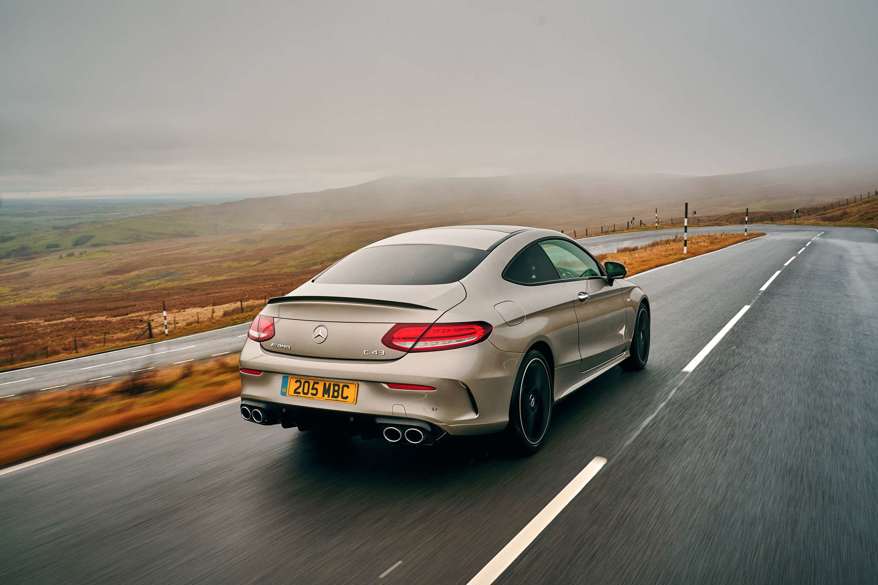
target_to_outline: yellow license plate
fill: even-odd
[[[281,390],[281,396],[298,397],[319,400],[343,402],[356,405],[358,388],[358,383],[348,381],[301,377],[289,375],[283,375]]]

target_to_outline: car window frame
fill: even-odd
[[[597,258],[581,245],[573,239],[555,236],[545,236],[529,243],[520,249],[508,262],[501,273],[501,277],[506,281],[521,286],[541,286],[549,284],[555,284],[567,282],[573,282],[597,279],[606,280],[606,273],[603,264]],[[522,254],[532,246],[537,246],[542,242],[550,240],[559,240],[571,243],[581,250],[593,260],[597,265],[601,275],[570,278],[559,278],[552,280],[530,283],[518,282],[507,277],[507,273],[510,267],[518,258]],[[552,263],[550,259],[544,249],[543,252]],[[553,267],[557,274],[557,268],[552,264]]]

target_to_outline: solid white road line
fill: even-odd
[[[194,358],[190,358],[190,359],[183,360],[175,362],[174,361],[172,365],[180,365],[186,363],[193,362],[194,360]]]
[[[384,578],[394,570],[399,567],[402,563],[401,559],[394,564],[379,575],[379,579],[383,579]]]
[[[2,399],[14,397],[17,395],[13,394],[8,394],[6,395],[0,396],[0,399]]]
[[[595,476],[608,461],[602,457],[595,457],[561,491],[477,574],[467,583],[471,585],[488,585],[494,582],[558,515],[581,491]]]
[[[681,371],[688,373],[692,372],[732,328],[749,309],[751,305],[744,305],[736,314],[710,341]]]
[[[43,388],[39,390],[40,392],[53,390],[56,389],[62,388],[66,386],[66,384],[61,384],[59,385],[52,386],[44,388]]]
[[[782,271],[778,270],[765,282],[759,290],[760,292],[764,292],[781,272]]]
[[[104,376],[93,378],[86,381],[91,382],[109,379],[113,377],[114,376],[108,375],[106,376]]]
[[[802,247],[797,253],[797,255],[802,253],[805,249],[805,247]]]
[[[97,364],[80,368],[80,370],[86,370],[122,363],[129,361],[148,358],[154,356],[177,352],[196,347],[196,345],[189,345],[184,347],[147,354],[118,360],[114,361]]]
[[[794,256],[792,257],[784,263],[785,268],[787,266],[795,260],[797,256]]]
[[[212,353],[210,357],[218,357],[222,356],[227,355],[232,352],[221,352],[219,353],[214,353],[213,355]]]
[[[676,266],[715,254],[726,251],[745,244],[756,241],[762,240],[766,237],[748,239],[729,246],[706,253],[694,256],[650,269],[625,278],[627,280],[631,280],[655,271]]]
[[[225,401],[152,423],[74,447],[0,470],[0,477],[20,471],[75,453],[124,438],[145,431],[181,420],[224,406],[239,402],[241,398],[234,398]]]
[[[8,385],[13,384],[25,382],[30,381],[35,379],[31,377],[29,378],[20,379],[16,380],[7,382],[0,383],[0,386]]]

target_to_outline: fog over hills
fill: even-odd
[[[65,227],[51,226],[6,238],[0,245],[0,257],[25,257],[44,251],[85,246],[89,247],[183,237],[264,232],[288,228],[325,228],[354,224],[372,224],[391,229],[460,223],[507,223],[562,228],[622,224],[633,216],[650,224],[656,207],[663,218],[680,217],[684,200],[699,216],[757,210],[789,209],[878,189],[878,164],[859,161],[791,167],[725,175],[697,176],[598,173],[554,175],[540,174],[464,178],[390,177],[348,187],[312,192],[206,204],[110,220],[89,221]]]

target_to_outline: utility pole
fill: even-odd
[[[683,245],[683,251],[684,255],[688,255],[688,202],[684,202],[684,217],[683,222],[684,226]]]

